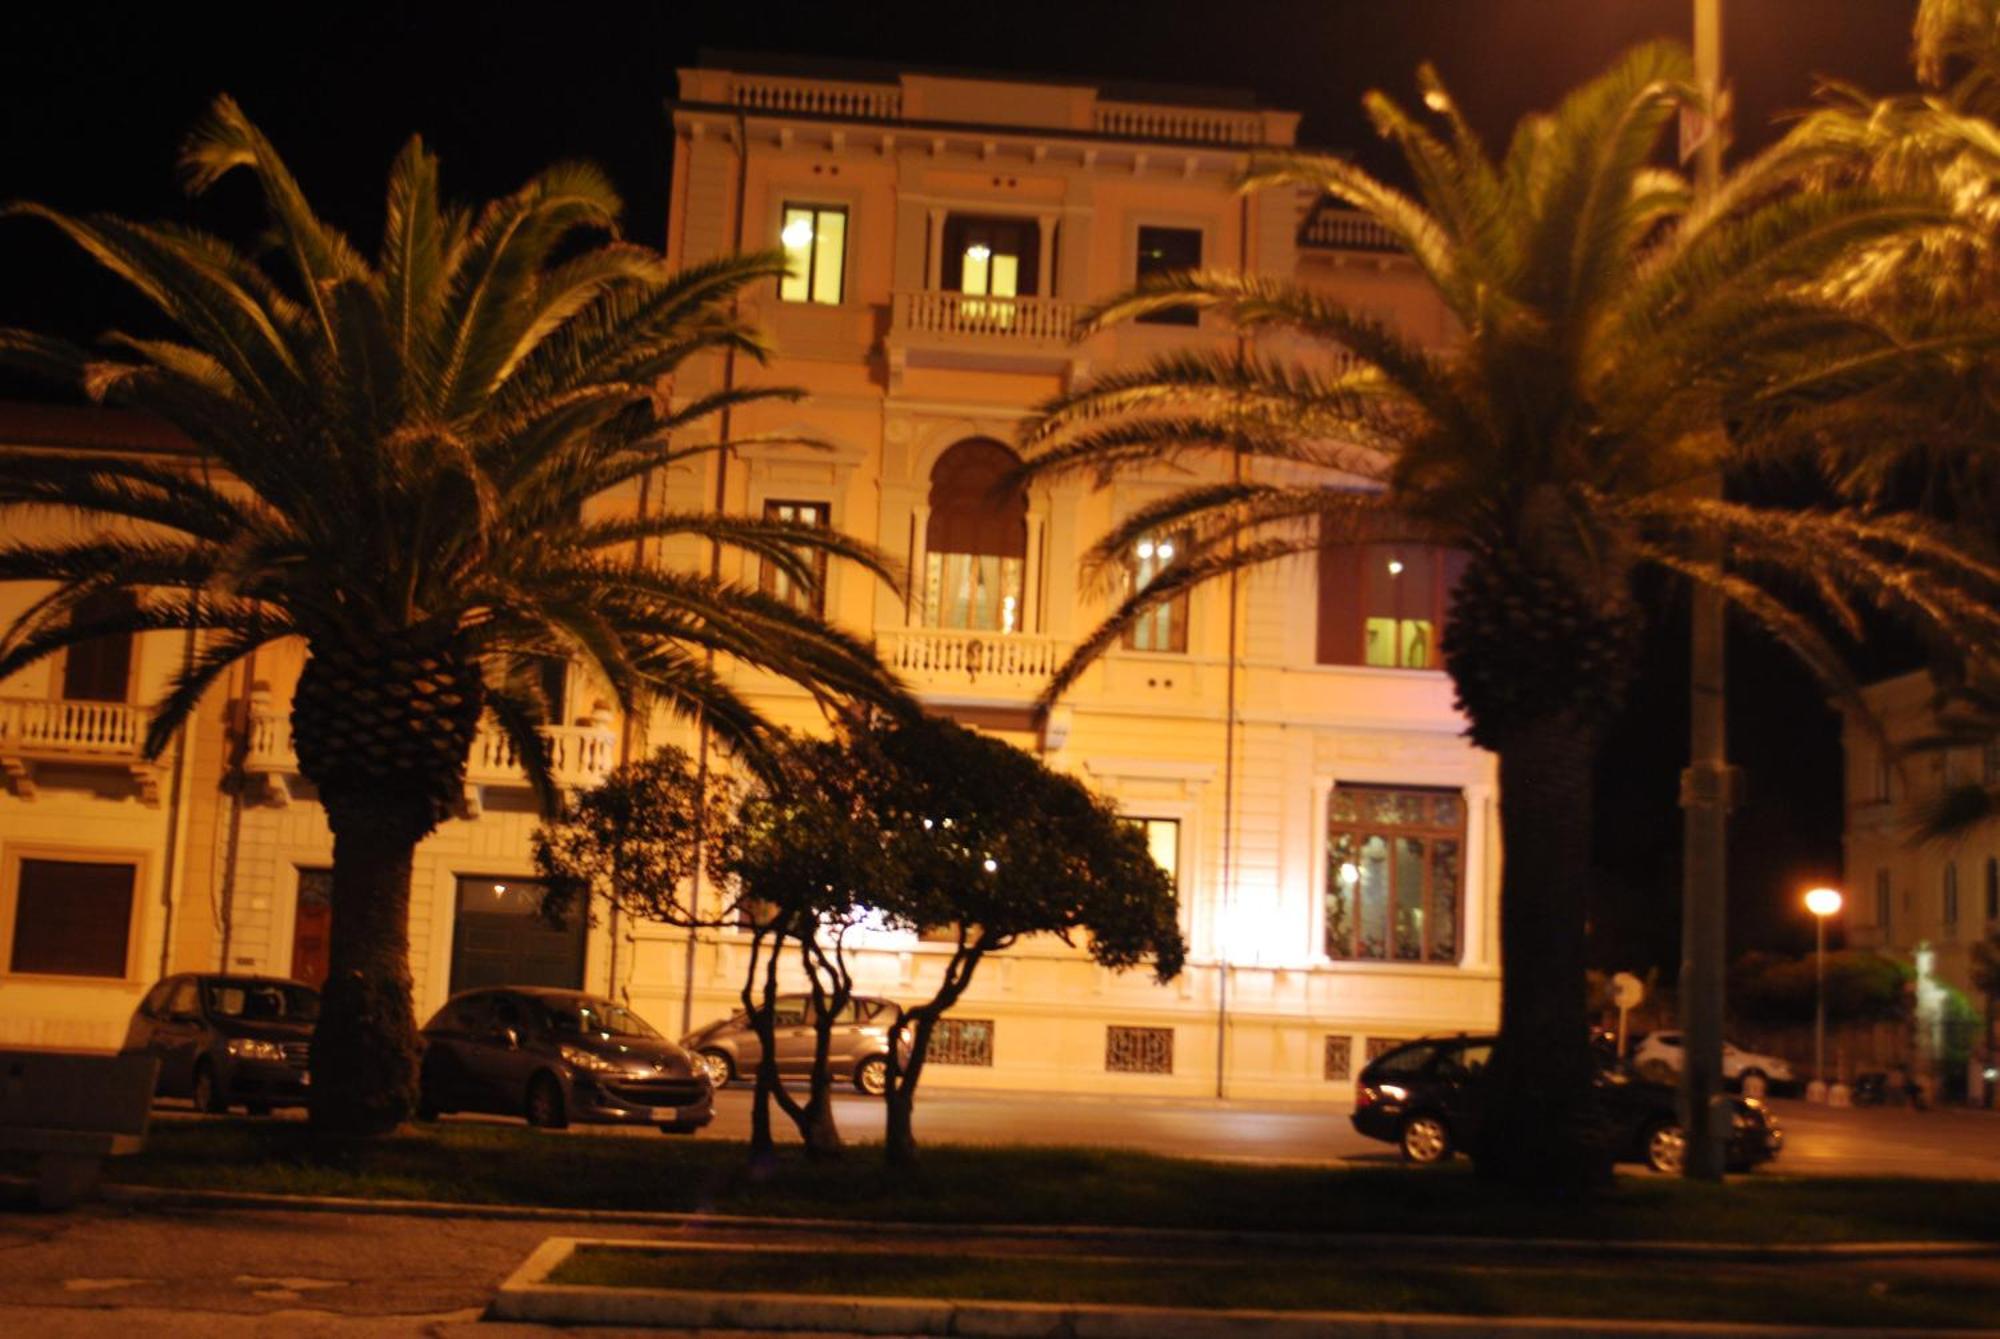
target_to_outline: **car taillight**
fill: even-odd
[[[1357,1110],[1365,1108],[1371,1105],[1376,1101],[1377,1095],[1373,1089],[1365,1084],[1357,1083],[1355,1105]]]

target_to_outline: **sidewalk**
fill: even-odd
[[[614,1237],[672,1243],[772,1243],[771,1229],[676,1222],[647,1227],[542,1215],[526,1218],[98,1204],[69,1215],[0,1214],[0,1333],[65,1336],[187,1335],[199,1339],[257,1336],[445,1335],[455,1339],[505,1339],[558,1332],[476,1322],[510,1276],[552,1237]],[[1136,1232],[1115,1239],[1052,1240],[1047,1234],[988,1232],[947,1245],[935,1229],[873,1234],[871,1248],[901,1254],[930,1248],[987,1258],[1106,1250],[1156,1261],[1164,1271],[1227,1271],[1235,1260],[1296,1260],[1301,1270],[1323,1261],[1376,1254],[1387,1264],[1410,1257],[1408,1245],[1343,1243],[1217,1242],[1200,1234],[1144,1242]],[[1707,1276],[1772,1274],[1849,1287],[1860,1277],[1900,1290],[1945,1281],[2000,1296],[2000,1259],[1961,1256],[1949,1259],[1800,1259],[1782,1265],[1663,1260],[1645,1269]],[[1431,1240],[1421,1255],[1463,1260],[1463,1286],[1475,1290],[1501,1263],[1500,1256],[1477,1258],[1444,1240]],[[1531,1243],[1516,1244],[1541,1267],[1583,1274],[1628,1262],[1567,1260]],[[809,1228],[783,1234],[787,1245],[808,1249],[853,1243],[852,1231]],[[1367,1332],[1379,1335],[1429,1333],[1402,1316],[1375,1318]],[[1468,1318],[1452,1327],[1455,1334],[1521,1334],[1519,1328]],[[1571,1335],[1602,1332],[1604,1322],[1568,1322],[1537,1331]],[[1708,1333],[1754,1333],[1739,1325]]]

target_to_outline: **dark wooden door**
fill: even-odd
[[[316,989],[322,986],[328,974],[329,960],[331,870],[300,870],[290,977]]]

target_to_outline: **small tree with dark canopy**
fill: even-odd
[[[753,1156],[768,1150],[768,1103],[773,1099],[795,1121],[811,1157],[835,1156],[842,1146],[832,1109],[831,1039],[834,1025],[853,998],[853,976],[846,951],[848,933],[868,916],[868,903],[901,882],[900,852],[883,838],[863,772],[842,741],[792,739],[785,751],[781,778],[748,794],[740,807],[724,872],[734,880],[754,936],[771,938],[770,952],[754,956],[744,988],[744,1004],[761,1043],[753,1128]],[[808,987],[816,1039],[807,1097],[803,1104],[780,1083],[777,1071],[774,1016],[782,949],[787,938],[795,945]]]
[[[962,998],[983,958],[1033,934],[1055,934],[1070,942],[1081,932],[1095,962],[1122,970],[1151,958],[1158,981],[1176,977],[1186,959],[1172,882],[1151,856],[1141,834],[1080,782],[1051,770],[1025,752],[945,720],[924,717],[853,731],[848,742],[857,792],[867,800],[855,848],[865,847],[871,824],[888,859],[868,868],[893,874],[893,881],[870,890],[866,899],[890,922],[912,928],[951,926],[953,951],[934,996],[906,1009],[890,1049],[886,1149],[891,1165],[909,1165],[916,1157],[912,1110],[931,1038],[942,1016]],[[850,884],[861,898],[862,879]]]

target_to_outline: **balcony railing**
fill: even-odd
[[[736,106],[759,110],[879,120],[895,120],[901,117],[901,92],[899,86],[739,75],[731,79],[730,100]]]
[[[1401,252],[1404,248],[1389,229],[1371,216],[1356,210],[1321,207],[1315,209],[1300,231],[1299,242],[1304,245],[1339,250],[1385,253]]]
[[[1246,146],[1263,142],[1263,119],[1255,113],[1231,113],[1165,105],[1122,103],[1099,103],[1095,110],[1095,128],[1101,133],[1122,138],[1171,140]]]
[[[151,713],[135,704],[96,701],[29,699],[0,699],[0,750],[43,756],[93,755],[137,758],[140,752]]]
[[[110,763],[129,770],[147,804],[157,802],[158,769],[144,758],[142,752],[151,714],[146,707],[128,703],[64,699],[0,698],[0,780],[24,798],[35,794],[34,762],[103,764]]]
[[[1060,349],[1070,342],[1082,304],[1045,297],[994,297],[946,291],[904,291],[893,293],[893,333],[949,339],[958,338],[981,344]]]
[[[543,727],[540,732],[550,752],[551,769],[559,786],[582,789],[600,782],[617,764],[617,737],[614,731],[594,725]],[[253,709],[247,726],[245,770],[262,781],[268,799],[281,805],[289,801],[288,775],[298,771],[289,718],[281,711]],[[514,741],[490,721],[482,723],[469,756],[466,776],[468,808],[477,812],[479,787],[525,787],[526,779]]]
[[[886,630],[879,635],[888,664],[919,688],[1038,690],[1062,663],[1067,649],[1054,638],[983,630],[910,628]]]

